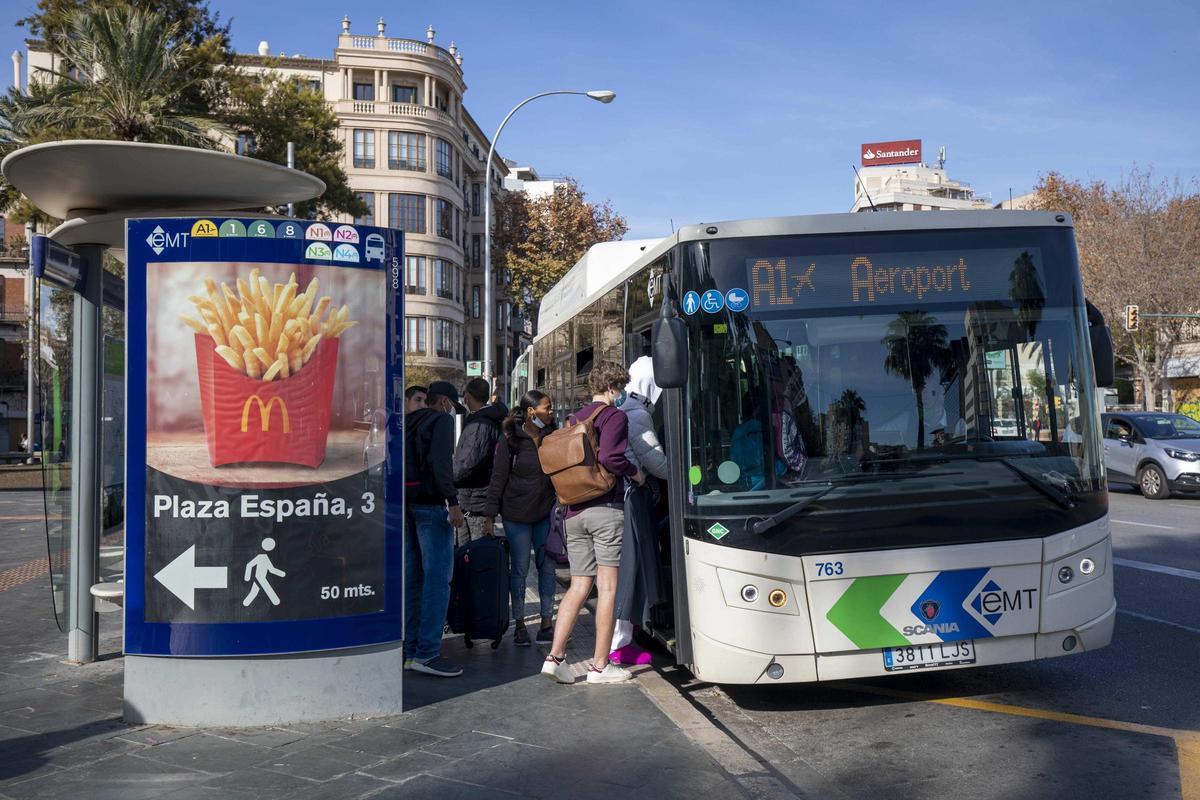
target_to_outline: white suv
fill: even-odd
[[[1134,483],[1149,499],[1166,499],[1173,492],[1200,492],[1200,422],[1180,414],[1144,412],[1102,414],[1105,465],[1109,481]]]

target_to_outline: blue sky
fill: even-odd
[[[746,217],[846,211],[852,202],[853,173],[861,142],[921,137],[930,156],[946,144],[949,174],[998,199],[1029,190],[1040,173],[1054,169],[1079,178],[1117,179],[1135,163],[1190,182],[1200,175],[1200,148],[1193,142],[1200,127],[1200,5],[1180,2],[992,3],[630,2],[458,2],[429,4],[312,0],[212,1],[211,7],[232,19],[236,49],[252,53],[263,38],[277,51],[330,57],[343,13],[350,13],[355,33],[371,34],[381,13],[391,36],[421,38],[431,22],[443,47],[453,39],[464,52],[468,107],[485,130],[491,132],[509,108],[528,94],[554,88],[612,88],[619,96],[609,107],[572,97],[541,99],[518,113],[500,141],[503,154],[549,175],[574,175],[594,199],[608,198],[631,223],[630,236],[659,235],[680,224]],[[2,53],[21,46],[21,29],[0,29]],[[7,0],[10,19],[35,6],[34,0]]]

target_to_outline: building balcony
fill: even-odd
[[[417,40],[382,36],[369,36],[344,34],[339,35],[338,45],[339,49],[356,50],[368,50],[416,55],[434,59],[447,65],[461,75],[462,68],[456,57],[441,47]]]
[[[338,115],[355,114],[367,114],[380,115],[398,118],[414,118],[441,122],[457,130],[457,124],[451,114],[436,107],[416,104],[344,99],[332,103],[334,110]]]

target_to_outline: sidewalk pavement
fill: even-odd
[[[391,798],[443,800],[522,797],[573,800],[627,796],[719,800],[747,797],[735,781],[652,703],[633,681],[616,686],[554,685],[538,674],[544,654],[537,648],[514,648],[510,633],[497,651],[483,643],[468,651],[457,636],[446,640],[443,653],[466,669],[463,677],[450,679],[405,673],[405,715],[256,729],[186,729],[125,725],[120,718],[123,673],[117,614],[103,615],[101,661],[87,666],[64,665],[65,639],[55,627],[44,578],[0,592],[0,798],[231,800]],[[568,649],[576,675],[583,676],[594,631],[592,616],[585,610]],[[9,545],[9,527],[0,518],[0,550]]]

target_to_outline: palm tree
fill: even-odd
[[[45,91],[32,95],[26,103],[12,109],[15,118],[9,123],[20,129],[48,131],[56,139],[82,132],[92,138],[184,145],[212,149],[220,146],[213,133],[220,129],[197,100],[211,74],[202,60],[191,57],[194,48],[183,39],[179,23],[168,23],[161,14],[122,4],[111,8],[75,12],[65,33],[52,35],[47,44],[62,66],[51,74],[55,80]]]
[[[1042,283],[1032,256],[1026,250],[1016,259],[1009,277],[1010,298],[1018,303],[1018,321],[1024,334],[1030,339],[1034,338],[1046,301]]]
[[[860,393],[852,389],[845,389],[839,398],[833,402],[835,417],[840,423],[845,432],[845,442],[840,444],[835,452],[853,452],[859,423],[866,408],[865,401]]]
[[[884,365],[885,370],[908,380],[915,394],[918,422],[917,449],[923,449],[925,432],[923,392],[927,381],[935,369],[942,370],[948,369],[952,361],[946,328],[927,312],[916,310],[900,312],[897,318],[890,322],[882,342],[887,349]]]

